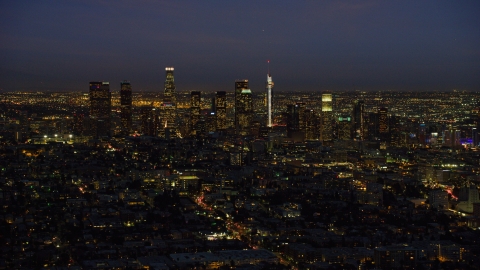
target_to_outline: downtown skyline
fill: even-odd
[[[233,80],[248,79],[253,92],[265,92],[265,75],[268,71],[267,60],[270,60],[270,71],[276,82],[275,91],[372,90],[391,90],[442,91],[454,89],[476,91],[480,88],[480,55],[479,4],[473,1],[451,2],[446,1],[398,2],[365,1],[360,3],[348,1],[297,2],[289,1],[245,1],[236,3],[217,1],[206,2],[132,1],[65,1],[16,1],[0,4],[0,37],[3,41],[0,46],[0,91],[88,91],[87,81],[96,80],[111,81],[113,91],[120,91],[118,81],[129,80],[134,91],[163,91],[163,70],[165,66],[174,66],[176,71],[176,84],[179,91],[195,90],[208,92],[221,91],[233,91]]]

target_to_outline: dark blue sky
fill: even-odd
[[[110,81],[112,90],[118,90],[120,80],[129,79],[134,90],[163,91],[164,66],[174,66],[177,90],[233,91],[235,79],[249,79],[252,91],[264,91],[268,58],[276,90],[351,90],[355,88],[363,90],[449,90],[453,89],[480,90],[480,1],[265,1],[165,1],[143,0],[27,1],[0,1],[0,87],[2,91],[23,90],[65,90],[88,91],[88,81],[99,80]]]

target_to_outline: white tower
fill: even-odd
[[[267,79],[267,83],[266,81],[267,87],[267,100],[268,118],[267,125],[268,127],[272,127],[272,89],[274,85],[272,78],[268,70]],[[269,64],[269,61],[268,62]]]

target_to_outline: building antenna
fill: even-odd
[[[267,74],[270,75],[269,68],[269,66],[270,60],[267,60]]]

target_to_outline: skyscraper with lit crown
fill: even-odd
[[[176,116],[176,110],[177,106],[176,101],[176,89],[174,79],[174,67],[165,67],[166,75],[166,79],[164,85],[164,98],[162,106],[162,118],[163,128],[166,129],[168,128],[171,135],[176,133],[176,122],[175,124]]]
[[[326,91],[322,94],[322,104],[321,121],[321,140],[324,142],[328,142],[333,140],[334,132],[333,125],[334,125],[333,102],[332,92]]]

